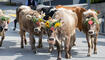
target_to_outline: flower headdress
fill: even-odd
[[[39,23],[44,21],[43,18],[36,18],[34,15],[33,20],[33,22],[37,24],[38,26],[39,24]]]
[[[89,19],[86,19],[85,25],[86,24],[90,24],[90,25],[94,23],[98,24],[99,23],[95,20],[97,19],[93,17]]]
[[[0,20],[5,21],[7,21],[8,25],[9,23],[10,22],[8,17],[2,16],[1,15]]]
[[[45,25],[47,29],[49,29],[53,31],[55,31],[53,30],[61,26],[61,24],[59,20],[58,20],[54,22],[48,21],[46,21]]]

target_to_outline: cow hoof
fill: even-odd
[[[25,45],[27,45],[27,40],[25,38],[24,43],[25,41]]]
[[[17,30],[15,29],[14,27],[13,31]]]
[[[89,57],[90,57],[90,54],[86,55]]]
[[[76,46],[76,44],[73,44],[73,46]]]
[[[37,48],[42,48],[43,46],[42,45],[38,45]]]
[[[21,46],[21,48],[24,48],[24,46]]]
[[[0,43],[0,48],[2,46]]]
[[[97,54],[97,52],[94,52],[94,54]]]
[[[49,53],[53,53],[51,52],[55,49],[51,48],[49,49]]]
[[[0,41],[0,46],[1,48],[2,44]]]
[[[33,49],[33,53],[36,54],[37,53],[36,49]]]
[[[57,58],[57,60],[61,60],[61,58]]]
[[[52,53],[52,50],[49,50],[49,53]]]
[[[67,59],[71,59],[73,57],[69,55],[66,55],[65,58]]]

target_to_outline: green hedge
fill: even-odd
[[[105,2],[105,0],[91,0],[91,3],[96,3]]]

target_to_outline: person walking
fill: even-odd
[[[32,9],[36,9],[37,3],[38,5],[38,0],[27,0],[26,3],[26,5],[31,7]]]

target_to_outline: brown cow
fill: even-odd
[[[9,20],[8,16],[4,15],[1,9],[0,11],[0,37],[1,35],[0,47],[2,46],[2,43],[5,37],[5,33],[8,29]]]
[[[47,28],[48,26],[47,30],[49,37],[48,38],[48,42],[50,46],[50,47],[54,45],[58,46],[57,47],[58,52],[58,56],[57,60],[61,60],[61,58],[62,44],[63,40],[64,42],[66,55],[64,56],[68,59],[69,58],[71,58],[71,51],[70,53],[73,43],[73,39],[71,39],[72,37],[75,33],[76,28],[78,20],[76,13],[70,10],[67,10],[63,8],[59,9],[54,13],[53,18],[54,19],[58,20],[56,21],[53,20],[54,22],[50,24],[50,20],[49,23],[47,21],[46,24]],[[48,25],[49,24],[51,25]]]
[[[22,10],[19,14],[19,23],[20,29],[21,43],[21,48],[23,48],[24,47],[23,42],[25,39],[25,32],[28,32],[29,34],[30,41],[31,47],[34,53],[36,53],[35,41],[34,36],[35,35],[39,35],[40,36],[39,39],[43,39],[42,38],[41,32],[40,27],[41,29],[40,24],[42,24],[38,22],[40,21],[36,22],[37,19],[41,18],[41,16],[37,11],[29,9],[26,9]],[[38,29],[38,27],[39,27],[39,28]]]
[[[88,44],[88,52],[87,56],[91,56],[91,48],[94,48],[94,54],[97,54],[97,47],[96,47],[98,35],[100,28],[99,24],[100,26],[100,21],[97,16],[99,14],[95,11],[90,9],[86,11],[83,13],[83,19],[82,24],[83,22],[82,26],[83,24],[83,31],[86,35],[86,39]],[[93,45],[94,45],[94,46],[93,47]]]

